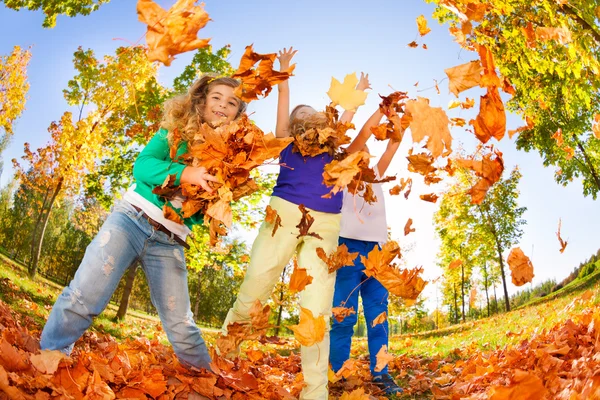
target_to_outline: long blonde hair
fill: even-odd
[[[185,143],[191,141],[199,130],[200,126],[203,122],[204,109],[208,93],[213,86],[220,85],[225,85],[234,88],[239,86],[240,82],[230,77],[217,77],[207,74],[191,85],[186,94],[180,95],[167,100],[164,104],[164,113],[160,126],[168,131],[169,142],[172,142],[174,132],[177,130],[179,136]],[[238,99],[239,103],[238,111],[235,117],[236,119],[240,117],[247,107],[246,103]]]
[[[307,105],[302,104],[295,106],[290,115],[289,130],[291,136],[293,137],[304,134],[311,129],[323,129],[328,126],[328,122],[326,117],[324,113],[320,112],[316,112],[304,118],[297,118],[296,116],[301,108],[306,107],[311,107]]]

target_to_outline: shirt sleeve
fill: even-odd
[[[150,185],[161,185],[169,175],[176,174],[175,186],[179,185],[182,172],[187,165],[175,162],[171,159],[166,130],[160,129],[148,143],[138,156],[134,164],[133,173],[135,180],[143,182]]]

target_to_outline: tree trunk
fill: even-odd
[[[201,297],[202,279],[203,275],[201,269],[198,273],[198,289],[195,303],[194,308],[194,316],[197,321],[198,319],[197,315],[198,317],[200,303]]]
[[[508,293],[507,288],[506,278],[504,269],[504,265],[502,255],[502,249],[497,237],[495,238],[496,242],[498,254],[498,258],[500,266],[501,276],[503,284],[504,294],[505,298],[505,302],[506,312],[510,311],[510,305]]]
[[[582,153],[586,162],[587,167],[589,168],[590,174],[591,174],[598,189],[600,192],[600,179],[594,165],[589,158],[589,157],[583,146],[583,144],[575,134],[573,134],[573,137],[576,142],[579,149]]]
[[[459,322],[458,307],[457,292],[456,288],[456,284],[453,284],[454,300],[454,304],[455,316],[454,320],[456,324],[457,323]]]
[[[133,261],[135,262],[129,267],[123,292],[121,298],[119,308],[116,315],[115,320],[119,321],[124,319],[126,315],[129,303],[131,293],[133,288],[137,270],[139,265],[137,261]]]
[[[484,285],[486,297],[487,307],[487,315],[489,318],[490,314],[490,304],[488,290],[489,287],[488,282],[487,263],[484,263],[484,268],[483,266],[484,272]]]
[[[282,318],[283,306],[284,290],[285,286],[283,284],[282,287],[280,291],[279,302],[278,314],[276,323],[275,332],[274,331],[275,336],[278,336],[280,329],[281,322]],[[283,270],[281,276],[281,282],[284,283],[285,275],[287,269],[287,265],[286,265]]]
[[[494,284],[493,289],[494,287],[494,292],[495,308],[495,314],[499,313],[498,312],[498,304],[496,292],[496,284]]]
[[[36,220],[32,234],[31,241],[31,247],[29,260],[28,267],[28,271],[31,275],[32,263],[33,263],[36,241],[38,229],[42,219],[46,205],[46,201],[50,192],[48,188],[44,197],[41,208]]]
[[[29,269],[29,277],[34,278],[36,274],[38,266],[38,262],[40,257],[44,239],[45,232],[49,219],[54,203],[62,187],[63,179],[61,178],[58,183],[55,190],[49,203],[47,212],[44,218],[42,229],[38,243],[36,252],[34,252],[34,257]]]
[[[465,309],[465,295],[464,288],[465,284],[464,269],[464,263],[461,263],[461,288],[462,308],[462,319],[463,323],[466,322]]]

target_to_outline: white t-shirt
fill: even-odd
[[[135,191],[135,183],[124,193],[123,199],[143,210],[147,215],[155,221],[161,224],[174,234],[181,238],[184,242],[191,231],[186,225],[174,222],[165,218],[161,209],[146,199]]]
[[[366,241],[377,242],[380,244],[387,242],[387,226],[384,197],[382,183],[371,185],[377,201],[372,204],[365,202],[361,194],[354,195],[348,192],[347,188],[344,189],[341,222],[340,237]],[[377,179],[381,178],[376,166],[374,169]]]

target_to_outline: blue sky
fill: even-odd
[[[214,49],[230,43],[232,50],[230,61],[236,67],[246,45],[253,44],[256,52],[267,53],[291,46],[297,49],[295,75],[290,81],[292,105],[301,103],[323,108],[329,101],[326,95],[332,75],[340,80],[348,73],[364,71],[369,73],[373,90],[353,121],[359,127],[378,106],[378,93],[387,94],[394,89],[429,98],[432,106],[445,107],[455,97],[449,93],[444,69],[475,59],[476,55],[460,49],[444,27],[431,19],[432,6],[420,0],[355,2],[341,1],[266,1],[207,0],[205,8],[213,20],[199,33],[199,37],[211,37]],[[145,26],[137,20],[134,0],[114,1],[88,16],[72,18],[59,16],[55,29],[42,29],[43,15],[39,12],[13,11],[0,6],[0,54],[8,54],[14,45],[33,46],[29,74],[31,86],[26,110],[16,125],[12,144],[2,155],[5,165],[0,184],[5,186],[12,174],[10,159],[22,156],[23,142],[30,142],[33,149],[49,141],[47,126],[68,108],[61,93],[73,75],[72,54],[80,46],[93,49],[97,56],[114,53],[115,47],[144,42]],[[520,247],[532,259],[535,270],[534,285],[550,278],[560,280],[599,248],[595,228],[600,226],[600,215],[597,211],[597,202],[583,197],[581,183],[576,181],[564,188],[553,181],[554,168],[544,168],[538,154],[516,151],[513,141],[506,138],[500,142],[494,142],[503,153],[507,172],[518,164],[522,172],[520,204],[529,208],[523,217],[528,221]],[[440,270],[434,265],[438,246],[432,226],[432,215],[437,205],[420,201],[417,195],[443,189],[425,187],[420,176],[412,175],[415,184],[409,201],[400,196],[387,197],[388,220],[393,236],[408,250],[403,257],[407,266],[423,265],[427,278],[439,277]],[[268,98],[249,104],[253,119],[267,133],[275,128],[276,91]],[[191,59],[191,54],[179,55],[170,67],[161,67],[159,73],[161,82],[169,85]],[[399,178],[408,176],[405,157],[410,144],[406,138],[389,170]],[[475,146],[473,134],[454,128],[455,148],[461,143],[468,150]],[[422,39],[418,35],[415,19],[422,13],[428,19],[432,32]],[[562,236],[570,241],[564,254],[559,254],[559,244],[555,234],[559,218],[562,218]],[[413,219],[416,232],[404,238],[402,230],[408,217]],[[429,50],[408,48],[407,44],[414,40],[427,44]],[[508,128],[513,129],[523,124],[517,116],[509,116]],[[472,88],[460,96],[478,99],[482,92]],[[471,119],[475,114],[453,110],[450,115]],[[372,154],[381,154],[382,144],[371,144]],[[436,298],[431,284],[424,294],[431,299]],[[159,4],[168,9],[174,2],[162,0]],[[433,87],[435,78],[439,83],[441,95]],[[509,292],[517,289],[509,283]]]

